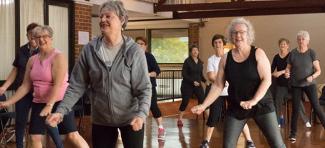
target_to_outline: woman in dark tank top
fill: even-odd
[[[248,119],[253,118],[258,126],[262,131],[267,140],[270,147],[275,148],[282,148],[286,147],[284,143],[279,129],[278,128],[276,116],[271,95],[268,89],[271,84],[271,71],[270,64],[266,55],[262,49],[251,46],[254,40],[254,31],[250,22],[243,18],[234,18],[228,26],[228,33],[230,42],[234,44],[235,48],[222,58],[219,65],[219,69],[216,81],[212,86],[211,90],[203,103],[192,108],[192,112],[198,114],[202,113],[220,94],[225,84],[225,80],[229,82],[228,94],[229,96],[227,100],[229,104],[227,111],[226,120],[224,124],[223,143],[223,148],[235,148],[241,131],[248,120]]]

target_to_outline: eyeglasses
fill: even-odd
[[[34,36],[33,39],[36,40],[42,39],[40,38],[46,39],[50,38],[50,35],[42,35],[38,36]]]
[[[231,34],[234,35],[238,35],[236,34],[243,35],[248,31],[232,31]]]

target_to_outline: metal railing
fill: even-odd
[[[182,80],[181,71],[182,70],[162,70],[160,74],[157,78],[157,88],[156,86],[157,91],[158,101],[163,100],[171,100],[172,98],[173,102],[175,98],[181,98],[181,93],[180,89]]]

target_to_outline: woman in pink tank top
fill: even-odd
[[[66,58],[59,50],[52,47],[53,38],[53,30],[48,26],[42,26],[34,28],[33,32],[33,36],[38,44],[40,52],[30,58],[27,64],[23,83],[18,89],[14,95],[4,102],[0,102],[0,108],[8,107],[10,105],[14,104],[32,89],[34,89],[30,128],[28,129],[31,136],[32,147],[42,147],[42,140],[47,129],[52,127],[48,127],[45,122],[46,117],[51,114],[52,110],[54,110],[58,104],[63,98],[66,89],[68,85],[68,66]],[[75,125],[73,111],[65,116],[61,126],[59,126],[60,130],[66,132],[62,134],[67,134],[67,138],[77,147],[89,147],[85,140],[79,135]],[[58,147],[63,147],[62,142],[55,145]]]

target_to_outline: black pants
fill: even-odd
[[[281,108],[284,103],[288,101],[289,92],[289,88],[284,86],[276,86],[275,89],[274,102],[276,110],[277,118],[279,120],[281,113]],[[301,100],[299,104],[300,106],[299,113],[304,122],[305,123],[309,121],[308,116],[307,118],[305,108],[302,101]]]
[[[133,131],[132,127],[129,125],[121,127],[115,127],[107,126],[92,124],[92,143],[94,148],[115,148],[116,146],[118,134],[118,129],[120,130],[124,148],[143,148],[144,132],[144,126],[141,130],[137,131]]]
[[[225,104],[226,100],[227,97],[225,96],[221,96],[211,104],[209,108],[209,110],[210,108],[209,115],[206,125],[209,127],[214,127],[217,123],[223,116],[224,114],[225,116],[226,102]]]
[[[152,87],[152,93],[151,104],[150,109],[154,118],[158,118],[162,116],[161,113],[161,112],[158,106],[157,101],[157,94],[156,87]]]
[[[202,104],[204,100],[204,91],[202,86],[198,86],[198,87],[188,84],[182,83],[181,90],[182,97],[182,101],[180,107],[179,106],[179,111],[185,111],[186,108],[189,102],[189,100],[192,96],[194,93],[198,100],[199,105],[200,104]]]
[[[292,111],[291,124],[291,134],[295,135],[297,131],[297,126],[298,112],[300,109],[300,104],[302,96],[302,93],[305,92],[310,101],[311,105],[311,106],[314,110],[316,114],[319,118],[324,128],[325,128],[325,115],[320,106],[319,101],[317,97],[317,89],[315,84],[313,84],[308,86],[302,87],[292,87],[293,102],[292,107],[293,107]]]

